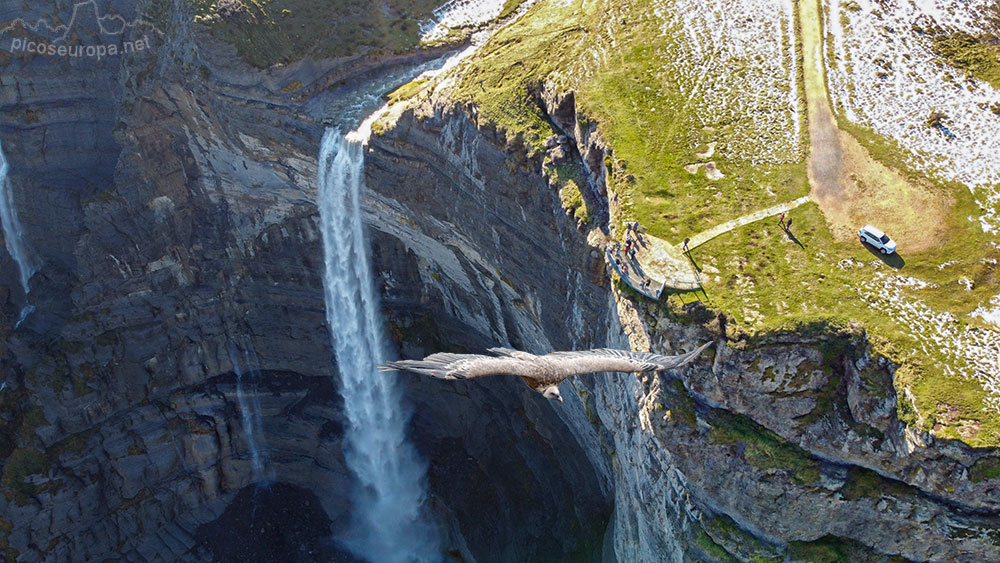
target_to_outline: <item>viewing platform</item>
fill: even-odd
[[[635,257],[627,255],[623,246],[616,252],[614,244],[607,246],[606,253],[608,261],[622,280],[636,291],[654,300],[658,300],[664,291],[669,289],[687,291],[701,289],[701,282],[691,263],[679,249],[661,239],[642,233],[634,244],[635,250]],[[630,237],[635,240],[635,234]]]
[[[654,236],[632,231],[627,236],[633,243],[635,251],[634,256],[626,253],[624,244],[616,242],[609,244],[605,250],[608,262],[623,281],[636,291],[657,301],[665,290],[692,291],[702,289],[701,279],[692,262],[686,255],[683,245],[676,246]],[[750,213],[718,225],[695,235],[687,240],[687,252],[718,236],[748,224],[789,211],[809,201],[808,195],[794,200]]]

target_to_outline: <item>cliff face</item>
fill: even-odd
[[[6,60],[19,87],[2,89],[0,120],[19,212],[41,269],[31,283],[36,311],[4,340],[0,418],[4,430],[0,546],[21,560],[172,559],[205,560],[221,555],[206,536],[234,521],[252,486],[266,480],[290,486],[302,503],[318,501],[335,530],[349,517],[348,476],[341,449],[342,424],[323,309],[320,243],[315,200],[316,155],[324,125],[351,124],[363,93],[406,80],[401,70],[435,54],[308,61],[260,72],[238,64],[231,48],[188,27],[181,15],[170,13],[153,51],[98,67],[39,57]],[[432,506],[453,553],[477,561],[719,558],[722,548],[743,559],[761,555],[806,559],[818,549],[941,559],[986,559],[997,550],[997,481],[970,478],[985,453],[908,434],[896,421],[890,362],[869,356],[862,335],[819,332],[760,341],[717,342],[716,349],[674,379],[615,375],[576,378],[563,385],[565,403],[553,404],[512,378],[448,383],[402,375],[413,412],[413,437],[428,462]],[[440,91],[384,123],[367,150],[365,216],[389,330],[404,356],[503,345],[534,351],[604,346],[683,351],[725,332],[720,320],[694,310],[682,317],[618,293],[597,250],[616,199],[604,188],[605,143],[577,118],[571,94],[545,90],[539,97],[542,110],[565,135],[548,143],[548,158],[579,168],[593,231],[579,230],[542,172],[545,163]],[[244,353],[259,370],[244,393],[259,406],[268,472],[255,476],[236,392],[234,360]],[[0,277],[9,288],[17,285],[11,257],[1,252]],[[14,290],[2,307],[14,319],[22,303]]]
[[[40,270],[31,281],[35,313],[6,336],[2,349],[6,389],[0,392],[3,474],[0,502],[0,549],[21,560],[98,560],[107,558],[207,560],[224,556],[211,531],[226,527],[233,545],[256,540],[256,527],[230,525],[241,520],[226,506],[246,506],[246,491],[266,481],[291,487],[289,497],[318,500],[328,521],[300,521],[315,510],[289,517],[286,528],[322,534],[318,546],[349,519],[349,479],[341,451],[343,427],[324,313],[315,178],[320,137],[326,125],[347,127],[380,102],[375,93],[406,81],[416,66],[441,52],[305,61],[261,72],[240,64],[232,49],[190,26],[182,13],[166,12],[150,52],[91,66],[70,59],[6,57],[0,119],[18,210]],[[462,390],[413,380],[415,434],[432,467],[432,508],[442,522],[446,549],[471,560],[589,557],[602,541],[610,487],[581,446],[577,434],[539,396],[500,382]],[[390,307],[410,307],[390,322],[397,333],[434,334],[422,314],[448,304],[453,312],[473,311],[468,323],[440,324],[469,348],[490,342],[571,344],[556,322],[540,323],[539,307],[576,314],[577,323],[606,314],[610,301],[603,295],[577,303],[568,287],[593,287],[583,259],[590,252],[526,201],[517,229],[546,244],[575,245],[575,257],[537,278],[531,303],[521,300],[508,282],[490,285],[508,264],[477,235],[460,242],[462,259],[448,260],[431,221],[400,235],[409,242],[426,241],[426,248],[408,254],[400,241],[373,229],[373,249],[384,271],[414,276],[428,263],[470,280],[469,289],[438,301],[431,288],[417,284],[386,298]],[[263,431],[255,443],[267,460],[265,475],[254,474],[234,373],[247,368],[242,399],[260,416]],[[472,217],[494,204],[485,192],[477,201],[450,201],[453,218]],[[374,228],[397,221],[374,191],[365,211]],[[518,197],[542,201],[535,175],[523,173]],[[17,288],[16,266],[4,252],[0,268],[5,287]],[[6,319],[15,319],[24,299],[11,290],[3,303]],[[502,148],[483,144],[493,160],[503,161]],[[579,328],[581,342],[606,328]],[[424,198],[446,197],[427,183]],[[558,294],[548,291],[557,281],[568,289]],[[17,76],[17,88],[8,88],[6,76]]]
[[[373,138],[366,154],[367,219],[372,228],[372,245],[391,332],[401,341],[403,355],[418,355],[444,349],[477,351],[497,344],[538,352],[603,345],[619,331],[602,263],[561,209],[558,196],[537,172],[537,162],[518,160],[455,108],[427,107],[428,114],[404,113],[385,134]],[[432,491],[455,513],[467,541],[490,549],[475,552],[478,559],[499,561],[559,559],[561,551],[587,555],[601,544],[611,488],[607,454],[599,447],[604,430],[589,424],[580,398],[572,395],[566,404],[553,405],[519,381],[501,378],[467,382],[446,382],[411,378],[408,395],[414,404],[417,444],[429,459]],[[574,530],[569,538],[559,537],[558,530]],[[517,537],[532,538],[526,545],[512,539]],[[577,414],[566,417],[563,408]]]
[[[383,132],[372,140],[367,163],[375,241],[389,317],[399,324],[403,354],[418,356],[428,351],[507,344],[538,352],[568,346],[625,346],[669,353],[691,349],[701,340],[717,338],[716,350],[676,377],[623,375],[575,378],[567,403],[555,405],[555,414],[574,432],[600,478],[612,488],[615,511],[608,543],[621,561],[735,557],[745,560],[762,557],[812,560],[834,554],[874,559],[899,555],[913,560],[989,558],[999,546],[996,482],[981,475],[996,453],[975,450],[959,443],[936,443],[907,429],[897,420],[892,361],[874,355],[860,329],[816,326],[800,334],[777,334],[753,340],[718,338],[726,322],[696,307],[680,315],[663,306],[634,300],[606,283],[602,265],[584,240],[600,245],[601,231],[578,232],[541,176],[523,170],[542,170],[542,156],[530,157],[486,123],[478,123],[475,108],[454,104],[441,89],[418,95],[402,115],[385,120]],[[602,205],[604,144],[576,115],[572,96],[543,89],[538,107],[564,135],[548,143],[550,159],[566,147],[588,181],[589,205]],[[492,388],[496,381],[459,384],[430,382],[416,387],[418,428],[447,415],[420,401],[427,389],[443,385],[460,396]]]
[[[285,482],[315,491],[334,520],[345,514],[347,473],[341,456],[338,399],[329,376],[330,356],[316,256],[320,256],[313,199],[318,125],[302,119],[301,104],[280,88],[297,75],[316,85],[378,65],[368,59],[297,65],[239,83],[227,79],[243,71],[229,68],[199,54],[220,47],[181,28],[157,43],[155,51],[91,67],[84,62],[45,57],[9,59],[4,75],[17,76],[17,89],[4,85],[3,126],[18,206],[29,244],[43,266],[33,279],[31,298],[37,309],[4,344],[4,423],[15,439],[4,452],[3,547],[27,560],[95,560],[110,557],[199,556],[193,539],[198,526],[218,516],[232,497],[254,480],[235,394],[231,345],[260,356],[259,398],[272,470]],[[194,57],[214,79],[203,83],[187,78],[184,57]],[[8,317],[21,303],[7,302]],[[4,274],[14,267],[5,255]]]

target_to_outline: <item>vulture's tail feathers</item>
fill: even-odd
[[[435,353],[421,360],[405,360],[388,362],[380,369],[387,370],[405,370],[442,379],[464,379],[468,376],[460,369],[456,369],[455,362],[465,359],[464,355],[448,353]]]
[[[691,352],[671,357],[650,354],[656,358],[652,360],[660,366],[659,370],[676,369],[684,366],[688,364],[698,357],[703,350],[712,345],[715,341],[709,341]]]

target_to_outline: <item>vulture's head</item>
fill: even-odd
[[[553,385],[545,389],[542,393],[545,398],[562,402],[563,400],[559,391],[558,386]]]

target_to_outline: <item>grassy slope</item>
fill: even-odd
[[[293,61],[308,56],[315,58],[352,55],[367,47],[396,52],[410,50],[419,43],[419,28],[417,22],[428,17],[439,4],[439,0],[388,0],[384,3],[387,9],[369,0],[241,0],[243,8],[235,13],[224,13],[219,9],[217,0],[186,0],[195,8],[196,20],[208,26],[215,36],[235,45],[241,58],[259,68]]]
[[[942,33],[934,36],[932,46],[934,53],[947,63],[993,85],[994,88],[1000,89],[1000,3],[992,7],[993,12],[988,20],[995,31],[975,35],[965,32]]]
[[[519,21],[498,33],[469,66],[456,94],[477,104],[482,118],[507,131],[510,139],[521,136],[530,150],[540,150],[541,141],[553,133],[528,93],[543,80],[553,80],[577,92],[577,104],[588,120],[596,121],[613,147],[616,161],[614,189],[625,203],[620,221],[636,218],[654,234],[672,242],[748,211],[802,196],[808,191],[804,162],[756,167],[733,156],[740,150],[719,151],[713,158],[727,177],[713,182],[682,170],[709,141],[726,141],[726,132],[743,125],[739,122],[712,123],[711,117],[685,111],[684,93],[670,86],[677,83],[654,62],[673,51],[675,37],[654,32],[643,0],[614,0],[604,3],[590,2],[585,12],[579,2],[541,2]],[[946,376],[939,365],[952,360],[943,352],[916,348],[904,324],[862,302],[856,288],[870,281],[875,268],[841,270],[836,263],[846,258],[870,264],[879,260],[855,242],[835,243],[817,206],[809,204],[793,211],[795,243],[772,222],[761,221],[715,239],[695,251],[694,258],[703,273],[708,304],[730,314],[738,328],[754,333],[811,326],[818,322],[839,325],[858,321],[879,337],[879,350],[905,362],[896,384],[910,386],[926,427],[945,437],[958,438],[957,427],[935,416],[947,404],[981,427],[978,434],[965,439],[976,446],[1000,444],[1000,419],[984,405],[984,393],[977,381]],[[912,294],[937,311],[948,311],[972,323],[965,315],[988,298],[998,276],[994,267],[981,262],[987,247],[985,237],[966,218],[976,212],[967,188],[934,183],[954,194],[956,204],[950,222],[954,235],[945,245],[919,255],[906,254],[903,273],[938,285]],[[841,124],[864,144],[879,162],[901,163],[899,148],[871,133]],[[966,291],[957,284],[961,274],[974,280],[974,290]],[[599,45],[608,43],[611,28],[616,48],[601,50]],[[956,266],[939,270],[938,264],[957,259]],[[722,196],[708,197],[710,185]],[[920,176],[911,170],[901,170],[904,175]],[[602,60],[589,66],[580,61]],[[758,188],[767,184],[773,194]]]

